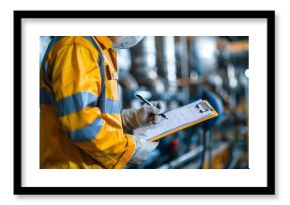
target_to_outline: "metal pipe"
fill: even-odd
[[[201,156],[200,163],[198,168],[200,169],[204,168],[205,157],[206,151],[206,146],[207,148],[206,143],[206,139],[207,133],[205,132],[208,132],[204,129],[202,134],[201,137],[201,145],[204,149],[202,151]]]
[[[180,61],[181,69],[181,78],[184,79],[189,79],[189,73],[188,56],[188,50],[187,41],[187,37],[180,37],[179,48]],[[189,85],[186,85],[182,87],[183,94],[184,92],[185,94],[185,100],[184,98],[185,103],[187,103],[189,102],[190,94],[190,90]]]
[[[165,36],[163,37],[156,37],[157,50],[158,54],[157,53],[158,59],[157,57],[158,69],[158,73],[165,79],[167,86],[167,91],[173,93],[175,93],[177,89],[176,74],[176,65],[175,50],[175,46],[174,37],[172,36]]]
[[[161,93],[165,91],[165,86],[162,82],[158,77],[157,68],[157,52],[155,44],[155,37],[153,36],[147,36],[136,46],[132,48],[132,55],[133,63],[132,72],[133,76],[135,76],[139,84],[147,87],[153,91],[157,93]]]
[[[165,164],[158,168],[159,169],[166,169],[179,167],[192,160],[199,156],[204,149],[205,148],[201,145],[200,145],[189,152],[172,161],[167,164]]]

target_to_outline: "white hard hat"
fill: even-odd
[[[112,40],[113,46],[114,48],[125,49],[130,48],[134,46],[140,42],[143,38],[145,36],[113,36],[115,37],[111,36],[110,35],[111,42]]]

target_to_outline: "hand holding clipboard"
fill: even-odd
[[[163,119],[159,122],[155,124],[150,124],[139,128],[134,130],[134,134],[143,133],[147,136],[146,140],[153,141],[159,140],[159,139],[169,135],[186,128],[200,123],[210,119],[218,116],[218,114],[206,100],[199,100],[194,102],[166,113],[164,113],[168,119]]]

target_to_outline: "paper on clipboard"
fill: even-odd
[[[134,130],[134,136],[143,132],[146,136],[146,140],[153,141],[163,137],[180,130],[185,128],[212,118],[218,115],[216,111],[209,105],[207,101],[204,101],[200,99],[200,100],[194,102],[166,113],[165,114],[168,119],[162,118],[158,123],[154,124],[147,125]]]

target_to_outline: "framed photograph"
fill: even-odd
[[[248,194],[275,195],[275,11],[14,11],[14,195],[34,194],[149,195]]]

